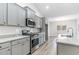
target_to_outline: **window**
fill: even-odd
[[[66,25],[63,25],[62,27],[62,31],[66,30]]]
[[[66,29],[66,25],[62,25],[61,27],[61,25],[57,25],[57,31],[61,31],[59,30],[65,31]]]

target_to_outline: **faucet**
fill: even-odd
[[[73,28],[71,27],[69,27],[67,31],[68,32],[70,32],[71,29],[72,33],[69,33],[71,34],[66,36],[71,37],[73,37]]]

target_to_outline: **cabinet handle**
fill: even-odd
[[[24,45],[23,43],[22,45]]]
[[[16,25],[19,26],[19,24]]]
[[[5,25],[5,20],[4,23]]]
[[[7,50],[10,51],[10,49]]]
[[[5,17],[3,17],[4,25],[6,22]]]
[[[1,45],[0,48],[2,48]]]

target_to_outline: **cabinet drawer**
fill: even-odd
[[[9,48],[1,49],[0,51],[0,55],[11,55],[11,51],[10,46]]]
[[[31,39],[29,38],[31,37],[25,39],[29,41]]]
[[[20,42],[18,43],[22,43],[26,42],[26,38],[18,40]]]
[[[10,42],[5,42],[7,43],[1,43],[0,45],[0,49],[7,48],[5,47],[10,47]]]
[[[12,41],[12,45],[14,45],[19,44],[19,40],[14,40],[16,41]]]

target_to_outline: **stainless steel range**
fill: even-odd
[[[30,48],[31,54],[36,50],[39,48],[39,34],[37,33],[32,32],[28,30],[22,30],[22,34],[25,35],[30,35]]]
[[[31,36],[31,53],[32,53],[39,48],[39,39],[38,34],[35,34]]]

